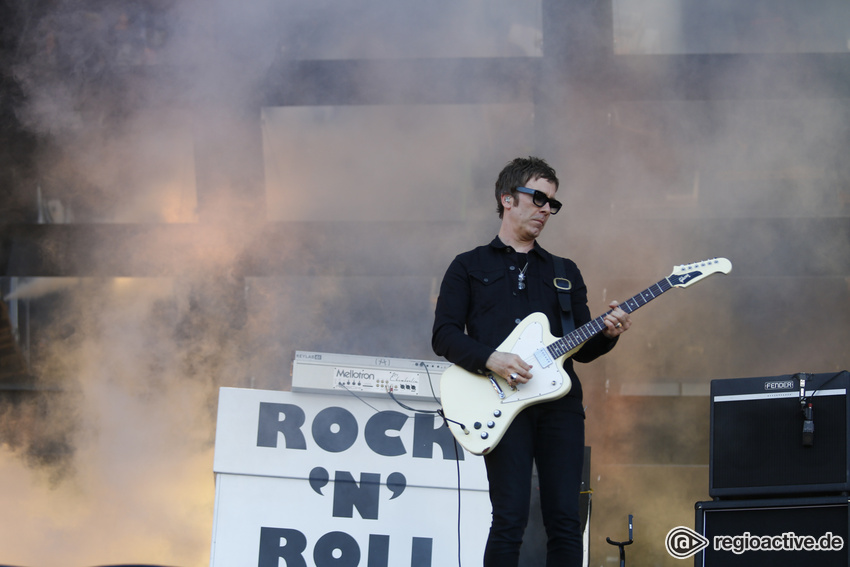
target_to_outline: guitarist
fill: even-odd
[[[546,313],[553,336],[563,336],[562,309],[555,283],[557,259],[536,242],[547,222],[562,206],[555,198],[559,183],[555,170],[542,159],[532,157],[514,159],[503,168],[494,187],[501,225],[497,236],[490,243],[456,256],[445,274],[436,307],[432,344],[435,353],[471,372],[485,374],[491,371],[508,379],[509,385],[522,384],[534,379],[534,368],[515,354],[495,350],[527,315],[536,312]],[[605,318],[606,329],[595,336],[563,364],[573,383],[570,392],[561,398],[529,406],[518,414],[497,446],[484,456],[492,508],[492,522],[485,550],[483,567],[516,567],[529,512],[533,463],[537,465],[542,513],[548,539],[546,567],[579,567],[584,559],[579,510],[579,498],[584,448],[584,416],[581,385],[573,367],[573,360],[589,362],[613,349],[619,336],[632,325],[629,316],[613,301]],[[576,328],[591,320],[586,287],[576,264],[564,259],[566,278],[571,284],[569,307]]]

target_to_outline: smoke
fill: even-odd
[[[706,455],[685,448],[703,446],[707,419],[678,395],[668,398],[677,411],[621,411],[622,391],[706,389],[709,379],[847,368],[847,326],[824,325],[847,311],[846,232],[812,229],[812,220],[847,215],[846,107],[835,99],[779,98],[772,100],[613,101],[603,116],[583,91],[568,102],[589,109],[585,123],[544,115],[530,103],[335,106],[347,93],[322,92],[323,106],[264,106],[263,89],[280,84],[296,99],[301,93],[291,76],[267,76],[282,61],[539,56],[541,23],[540,2],[434,2],[415,5],[387,2],[188,2],[128,0],[99,5],[70,1],[18,3],[19,40],[14,49],[14,75],[27,97],[15,110],[23,126],[38,139],[38,185],[47,201],[60,202],[76,223],[190,224],[195,240],[160,231],[143,247],[101,241],[91,255],[107,267],[118,258],[145,269],[177,254],[189,260],[164,278],[33,278],[6,296],[5,301],[30,301],[44,318],[32,348],[43,394],[0,408],[0,496],[9,512],[0,532],[0,561],[24,565],[64,564],[85,565],[138,561],[189,566],[208,562],[214,493],[212,467],[216,395],[220,386],[286,389],[294,349],[431,359],[429,335],[436,284],[454,254],[490,239],[497,229],[491,187],[502,164],[517,155],[540,154],[559,170],[565,209],[548,224],[542,245],[577,261],[589,286],[591,311],[598,316],[612,299],[624,300],[669,274],[673,266],[720,255],[732,259],[733,273],[670,292],[634,314],[635,325],[610,356],[579,369],[588,400],[588,442],[599,467],[594,515],[600,535],[619,539],[628,512],[656,545],[670,526],[689,523],[693,502],[705,487]],[[346,92],[384,93],[387,100],[442,87],[411,76],[409,84],[360,83],[357,76]],[[747,77],[726,75],[718,91]],[[266,224],[288,222],[288,230],[268,230]],[[653,39],[635,32],[634,46]],[[662,484],[671,491],[662,497],[652,488]]]
[[[169,280],[120,279],[104,281],[82,279],[71,293],[64,292],[61,313],[54,313],[51,329],[72,329],[63,336],[41,334],[49,343],[35,350],[42,354],[34,371],[49,389],[38,413],[31,404],[21,404],[16,415],[3,412],[4,441],[12,434],[32,436],[20,444],[3,443],[8,450],[32,455],[24,462],[40,464],[27,482],[5,484],[4,498],[16,511],[14,525],[4,529],[4,561],[24,565],[55,564],[60,556],[70,559],[68,564],[91,565],[140,559],[164,564],[203,565],[209,539],[204,529],[209,523],[213,488],[211,470],[215,399],[222,374],[236,374],[233,340],[223,336],[230,323],[192,310],[192,288],[179,289]],[[3,472],[12,478],[26,476],[6,452]],[[49,534],[50,546],[35,545]]]
[[[5,301],[36,298],[61,291],[73,286],[80,282],[78,278],[33,278],[33,279],[21,284],[12,292],[6,295],[3,299]]]

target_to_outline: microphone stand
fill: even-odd
[[[620,563],[620,567],[625,567],[625,546],[629,545],[633,543],[633,515],[629,513],[628,520],[628,529],[629,537],[628,541],[624,542],[620,542],[612,541],[609,537],[605,537],[608,544],[614,545],[618,546],[619,550]]]

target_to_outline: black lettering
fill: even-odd
[[[312,432],[314,440],[321,448],[329,452],[341,452],[350,448],[356,440],[358,433],[358,425],[355,417],[345,409],[338,407],[328,407],[318,413],[312,424]],[[338,431],[333,431],[334,424],[339,427]]]
[[[432,561],[432,546],[433,542],[432,538],[426,538],[414,537],[412,542],[411,561],[411,567],[431,567]]]
[[[337,471],[335,476],[333,510],[333,517],[353,518],[353,510],[355,506],[363,519],[378,519],[378,515],[380,492],[380,474],[370,473],[361,473],[359,487],[355,481],[351,473],[346,471]]]
[[[306,537],[299,531],[292,529],[285,529],[261,527],[258,567],[279,567],[279,559],[284,559],[286,567],[308,567],[303,557],[303,553],[307,545]]]
[[[316,567],[358,567],[360,559],[360,549],[355,539],[348,534],[341,532],[329,532],[321,537],[316,544],[313,555]],[[334,552],[339,550],[339,556],[334,558]]]
[[[377,454],[389,457],[404,455],[406,450],[402,441],[398,436],[387,435],[388,431],[399,432],[408,418],[405,414],[394,411],[381,411],[371,416],[367,422],[364,430],[364,434],[367,445]]]
[[[416,413],[414,417],[414,427],[413,458],[433,459],[433,444],[441,446],[443,460],[464,460],[464,453],[457,444],[449,429],[445,427],[430,414]],[[437,428],[434,427],[435,422],[439,424]]]
[[[402,473],[394,472],[387,477],[386,485],[392,494],[390,500],[394,499],[402,494],[406,488],[406,478]]]
[[[388,535],[370,534],[367,567],[388,567],[389,544],[390,538]]]
[[[299,449],[306,450],[306,442],[303,434],[300,429],[305,422],[305,415],[303,410],[298,406],[290,404],[282,404],[261,402],[259,409],[257,441],[257,447],[277,447],[278,434],[282,432],[285,442],[285,447],[289,449]]]

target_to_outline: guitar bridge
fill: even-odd
[[[505,399],[506,395],[499,385],[495,379],[492,374],[488,374],[488,378],[490,382],[500,399]]]

